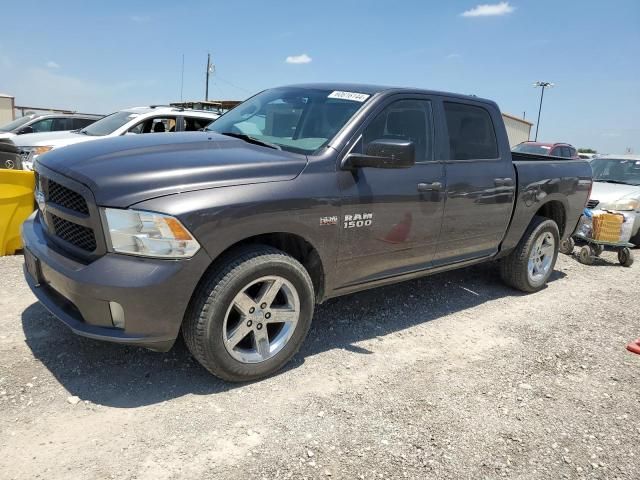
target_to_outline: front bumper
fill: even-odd
[[[158,351],[166,351],[170,349],[176,338],[191,296],[202,275],[212,261],[202,248],[193,258],[185,260],[160,260],[109,253],[88,264],[82,263],[68,257],[56,247],[48,243],[38,216],[35,212],[23,225],[22,233],[25,250],[25,276],[31,289],[41,303],[76,334],[95,339],[146,347]],[[114,328],[109,302],[117,302],[124,312],[124,328]]]

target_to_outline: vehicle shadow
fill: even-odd
[[[121,408],[129,408],[154,404],[188,394],[209,395],[241,387],[245,384],[230,384],[213,377],[192,358],[181,337],[170,352],[162,354],[135,347],[131,347],[92,340],[75,335],[47,312],[39,303],[34,303],[22,312],[22,323],[27,343],[34,355],[71,394],[96,404]],[[500,281],[492,265],[482,265],[371,290],[331,300],[317,307],[313,325],[304,346],[284,371],[300,367],[307,358],[331,349],[341,348],[356,354],[370,354],[371,352],[354,344],[360,341],[377,337],[473,307],[494,299],[523,294],[504,286]],[[562,278],[564,273],[555,271],[550,281]]]
[[[577,263],[590,267],[619,267],[624,268],[618,261],[616,253],[608,251],[604,252],[603,256],[595,256],[593,259],[593,263],[589,265],[586,265],[581,262],[579,258],[579,254],[575,252],[570,255],[571,259]]]

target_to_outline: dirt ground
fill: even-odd
[[[22,256],[0,258],[0,479],[134,479],[424,478],[640,478],[640,357],[626,351],[624,345],[640,335],[640,266],[621,268],[609,252],[596,265],[587,267],[568,257],[560,258],[549,287],[534,295],[522,295],[501,285],[492,266],[476,267],[336,299],[318,307],[309,339],[288,369],[273,377],[253,384],[233,385],[218,381],[192,360],[182,342],[166,355],[76,337],[35,302],[22,277]]]

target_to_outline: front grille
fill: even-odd
[[[587,204],[587,208],[592,209],[596,207],[600,202],[597,200],[588,200]]]
[[[81,195],[63,186],[56,182],[49,180],[48,183],[48,193],[47,200],[61,206],[73,211],[88,215],[89,211],[86,201]]]
[[[51,217],[53,224],[55,235],[67,242],[80,248],[88,252],[93,252],[96,248],[96,240],[93,230],[87,227],[71,222],[52,214]]]

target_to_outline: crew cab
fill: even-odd
[[[71,146],[48,153],[36,165],[38,210],[23,224],[26,280],[41,303],[75,332],[88,337],[168,351],[181,330],[194,357],[212,373],[228,381],[250,381],[276,372],[296,353],[309,331],[315,304],[332,297],[488,261],[498,261],[503,281],[520,291],[533,292],[543,289],[555,266],[559,243],[573,233],[593,185],[588,162],[512,153],[497,104],[480,98],[426,90],[346,84],[316,84],[269,89],[254,96],[212,123],[205,132],[127,136]]]
[[[203,129],[210,123],[219,117],[217,113],[162,106],[152,106],[148,107],[136,107],[116,112],[105,117],[86,127],[67,132],[59,132],[26,134],[12,139],[21,152],[23,170],[33,170],[33,164],[39,156],[57,148],[74,144],[92,141],[103,138],[139,134],[190,131],[195,131]]]

